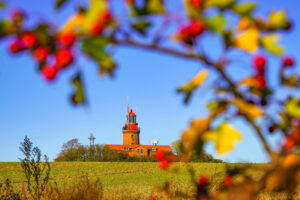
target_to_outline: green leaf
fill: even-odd
[[[114,71],[116,67],[116,65],[114,61],[113,61],[109,55],[106,56],[102,59],[100,60],[98,64],[99,64],[100,70],[99,68],[100,75],[109,74],[111,76],[115,75],[114,74]]]
[[[205,5],[203,5],[207,8],[212,7],[217,7],[221,10],[224,10],[229,8],[234,5],[236,0],[208,0],[210,1],[205,1]]]
[[[107,11],[108,7],[108,4],[106,0],[90,0],[90,5],[87,11],[86,12],[84,20],[82,27],[84,31],[88,32],[95,23],[97,23],[97,22],[99,18],[99,13],[103,13],[103,12]]]
[[[108,38],[102,37],[103,36],[99,36],[97,37],[88,37],[83,39],[82,42],[82,48],[83,52],[87,54],[90,57],[98,61],[109,55],[105,52],[105,48],[106,46],[109,42]]]
[[[7,36],[5,35],[9,34],[11,25],[11,22],[8,20],[4,19],[0,21],[0,37]]]
[[[162,0],[146,0],[146,9],[148,14],[161,14],[165,13],[165,10],[164,5]]]
[[[246,3],[237,4],[232,7],[232,10],[238,14],[242,16],[247,16],[251,15],[252,11],[256,9],[256,4],[251,2],[244,2]]]
[[[221,33],[223,31],[226,24],[226,20],[222,15],[219,15],[215,16],[208,18],[205,19],[205,23],[207,28],[208,29],[212,32],[217,33]]]
[[[283,54],[284,52],[283,48],[277,44],[278,40],[279,40],[279,36],[275,34],[270,34],[272,35],[266,35],[260,38],[260,42],[263,47],[268,51],[273,54],[279,56]]]
[[[141,20],[131,25],[131,27],[139,33],[144,36],[146,35],[146,29],[150,27],[151,25],[151,23],[147,21],[143,20]]]
[[[101,75],[108,73],[108,74],[113,75],[114,69],[116,68],[116,64],[114,62],[111,58],[109,54],[105,51],[105,47],[109,44],[109,39],[101,36],[97,36],[99,37],[90,37],[83,39],[82,44],[82,49],[84,53],[96,61],[99,66],[99,70]]]
[[[71,96],[72,103],[76,105],[83,104],[85,103],[85,99],[84,90],[82,84],[81,78],[81,74],[79,71],[72,79],[72,84],[74,88],[74,91],[72,95]]]
[[[55,9],[59,9],[69,0],[56,0],[55,7]]]
[[[291,98],[285,105],[285,107],[287,114],[291,116],[296,118],[300,118],[300,99]]]
[[[0,1],[0,9],[5,9],[6,7],[6,2],[4,1]]]

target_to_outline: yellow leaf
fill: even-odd
[[[252,118],[256,118],[262,116],[263,116],[264,113],[263,112],[259,107],[253,104],[247,102],[241,99],[237,98],[232,102],[240,111],[241,112],[247,115]]]
[[[279,35],[273,34],[269,35],[266,35],[260,38],[261,42],[261,43],[264,48],[271,53],[272,53],[276,55],[282,55],[284,52],[283,48],[277,44],[279,39]]]
[[[259,30],[255,28],[250,28],[248,29],[242,33],[236,38],[235,45],[238,48],[245,50],[249,52],[253,52],[257,50],[259,43],[258,39],[259,35]]]
[[[204,82],[208,75],[208,70],[204,69],[200,71],[191,81],[192,84],[195,88],[202,84]]]
[[[207,132],[203,134],[202,139],[206,141],[211,141],[215,143],[215,146],[217,153],[222,155],[232,150],[233,150],[233,143],[236,141],[240,141],[242,138],[239,132],[226,122],[223,122],[217,129],[210,131]]]
[[[298,118],[300,118],[300,99],[295,99],[294,98],[290,99],[285,105],[285,107],[287,114],[288,114],[293,117]]]
[[[201,118],[193,120],[190,124],[190,128],[184,131],[181,136],[181,141],[184,142],[186,152],[190,152],[193,149],[194,145],[197,141],[197,140],[201,139],[201,134],[208,129],[210,121],[208,118]]]
[[[244,79],[239,82],[238,85],[243,85],[252,87],[250,86],[257,86],[258,84],[257,83],[257,79],[254,77],[248,77]]]
[[[83,23],[83,30],[86,32],[90,32],[95,23],[97,23],[98,22],[100,13],[103,13],[107,11],[108,9],[108,4],[107,0],[90,0],[90,6],[87,12],[86,11],[86,16]]]
[[[62,27],[60,31],[60,33],[64,34],[65,33],[75,33],[79,31],[80,31],[81,27],[82,24],[84,19],[84,15],[82,14],[77,13],[70,17],[67,21]]]

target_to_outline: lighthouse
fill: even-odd
[[[172,152],[171,146],[167,145],[158,145],[158,141],[152,142],[151,141],[151,145],[146,145],[140,144],[140,129],[136,120],[136,115],[131,108],[130,110],[128,104],[127,109],[126,120],[125,124],[122,128],[123,140],[123,144],[105,144],[105,147],[120,153],[125,153],[131,156],[152,156],[156,154],[158,152]]]
[[[122,129],[123,137],[123,145],[139,145],[140,143],[139,137],[140,131],[140,127],[139,129],[138,124],[136,121],[136,114],[131,110],[133,109],[128,109],[126,117],[126,122]]]

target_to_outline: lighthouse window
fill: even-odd
[[[156,151],[156,148],[151,148],[151,151]]]
[[[128,147],[124,147],[124,150],[127,151],[128,151]]]
[[[143,149],[141,149],[141,154],[143,154]]]
[[[137,153],[139,153],[139,149],[137,149]]]
[[[131,135],[131,138],[134,139],[134,135]]]

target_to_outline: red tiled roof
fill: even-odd
[[[155,148],[158,150],[156,151],[172,151],[171,147],[168,145],[141,145],[143,144],[135,145],[119,145],[109,144],[105,144],[105,147],[108,147],[112,149],[121,151],[125,149],[124,148],[125,146],[129,148],[133,148],[132,149],[136,148],[140,146],[144,147],[148,149]]]

